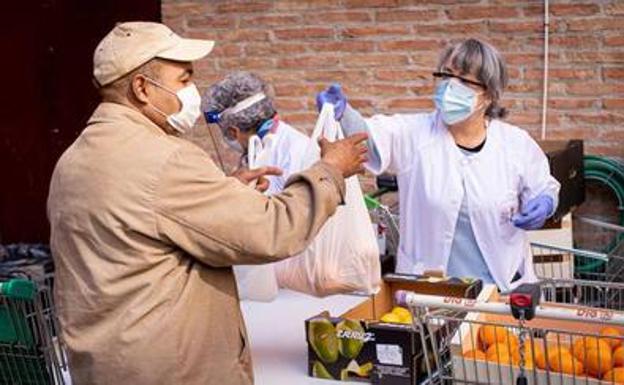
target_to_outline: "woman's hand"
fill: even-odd
[[[553,211],[553,199],[549,196],[543,194],[527,202],[523,207],[521,211],[512,218],[512,221],[515,226],[527,230],[535,230],[541,228]]]

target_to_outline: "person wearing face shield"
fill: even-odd
[[[102,100],[77,139],[58,160],[52,176],[48,200],[48,216],[51,227],[50,243],[55,264],[55,299],[61,326],[61,336],[67,350],[73,385],[162,384],[253,384],[251,357],[232,269],[234,265],[272,263],[302,251],[345,198],[345,178],[361,171],[366,156],[365,133],[332,143],[321,141],[321,162],[291,177],[283,192],[269,199],[242,180],[224,175],[205,152],[180,136],[199,119],[201,98],[193,80],[193,62],[208,55],[215,42],[182,38],[161,23],[131,22],[118,24],[99,44],[94,55],[94,77]],[[271,170],[260,170],[257,177]]]
[[[339,85],[335,84],[317,95],[317,105],[327,102],[335,104],[336,115],[346,133],[369,132],[369,160],[366,167],[375,174],[387,172],[398,176],[400,211],[400,240],[396,270],[401,273],[422,274],[428,271],[443,271],[449,276],[481,278],[484,282],[497,284],[500,290],[507,291],[522,283],[535,280],[526,230],[540,229],[557,208],[560,185],[551,175],[545,154],[527,132],[502,121],[507,112],[499,103],[509,79],[503,59],[494,47],[478,39],[467,39],[443,51],[437,69],[433,74],[436,83],[434,96],[435,112],[415,114],[378,115],[365,119],[349,105]]]
[[[289,177],[303,169],[305,155],[310,143],[310,138],[288,124],[280,118],[274,106],[268,84],[256,74],[243,71],[230,74],[207,89],[202,98],[202,109],[207,123],[219,125],[224,139],[231,149],[241,154],[244,163],[248,166],[249,144],[257,141],[262,147],[270,146],[270,158],[266,160],[269,165],[278,168],[283,172],[279,175],[272,175],[268,177],[270,184],[267,193],[272,194],[282,191]]]

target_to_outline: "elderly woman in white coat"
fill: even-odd
[[[434,99],[436,110],[429,113],[378,115],[365,119],[349,105],[339,85],[334,85],[317,95],[317,104],[334,103],[337,117],[347,134],[364,130],[370,133],[368,169],[376,174],[387,172],[397,174],[400,200],[400,245],[397,257],[397,272],[421,274],[429,270],[444,271],[448,276],[481,278],[485,283],[495,283],[503,291],[507,291],[521,283],[535,280],[526,230],[541,228],[549,216],[553,215],[558,203],[559,183],[551,176],[546,156],[526,131],[501,121],[507,112],[498,104],[508,81],[504,60],[494,47],[477,39],[468,39],[444,51],[434,76],[436,83]]]

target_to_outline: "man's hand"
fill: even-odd
[[[367,155],[368,149],[365,142],[368,138],[367,133],[358,133],[351,136],[333,143],[324,138],[319,139],[319,144],[321,148],[321,160],[326,163],[335,167],[342,173],[343,177],[347,178],[356,174],[363,173],[364,169],[363,165],[368,159]]]
[[[262,167],[257,169],[251,170],[244,168],[239,169],[229,176],[236,178],[244,184],[248,185],[252,182],[257,180],[255,187],[256,190],[260,192],[264,192],[269,189],[270,183],[266,176],[278,176],[283,174],[282,170],[276,167]]]

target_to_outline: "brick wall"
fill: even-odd
[[[431,109],[432,82],[430,74],[440,51],[449,42],[471,36],[485,38],[501,50],[507,60],[512,80],[504,99],[511,112],[509,121],[530,131],[536,138],[539,134],[541,115],[544,5],[542,1],[469,1],[359,0],[187,1],[163,0],[162,10],[163,22],[185,36],[214,39],[218,43],[211,56],[197,65],[198,84],[203,88],[230,71],[241,69],[257,72],[273,84],[279,111],[285,120],[303,130],[310,130],[315,120],[314,94],[333,81],[341,81],[351,102],[365,114],[410,111],[425,111]],[[584,138],[588,153],[624,157],[624,1],[557,1],[551,3],[550,69],[548,139]],[[195,138],[209,150],[205,130],[198,130]]]

